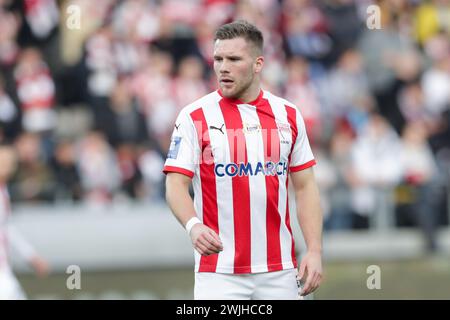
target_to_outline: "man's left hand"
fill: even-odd
[[[301,296],[305,296],[315,291],[319,286],[321,282],[323,273],[322,269],[321,254],[318,252],[308,252],[303,258],[299,268],[298,279],[303,282],[304,280],[304,285],[301,292]]]

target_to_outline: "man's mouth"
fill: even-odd
[[[225,84],[232,84],[234,81],[230,79],[223,79],[219,81],[222,83]]]

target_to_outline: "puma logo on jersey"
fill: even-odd
[[[175,124],[175,127],[178,132],[178,130],[181,124],[177,124],[179,125]]]
[[[224,133],[222,130],[224,126],[224,124],[221,124],[223,125],[219,128],[215,126],[210,125],[209,129],[210,127],[211,131],[212,129],[220,131],[223,135]]]

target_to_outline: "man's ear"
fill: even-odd
[[[262,56],[258,56],[256,59],[254,66],[254,72],[256,73],[260,73],[262,70],[264,63],[264,57]]]

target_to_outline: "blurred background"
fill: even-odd
[[[324,213],[324,259],[325,279],[314,299],[450,299],[450,0],[140,0],[0,0],[0,142],[15,146],[19,164],[8,186],[12,203],[11,221],[50,264],[51,272],[47,278],[36,278],[21,258],[12,252],[14,269],[29,299],[193,299],[193,258],[189,240],[164,203],[164,176],[161,172],[169,144],[175,118],[181,108],[217,88],[212,67],[214,30],[222,24],[240,18],[256,24],[264,33],[266,61],[263,74],[263,88],[296,104],[304,117],[311,144],[318,163],[315,169],[320,188]],[[82,271],[81,290],[68,290],[66,268],[76,264]],[[381,290],[367,289],[367,269],[371,264],[381,267]],[[304,247],[298,227],[294,225],[299,258]]]

